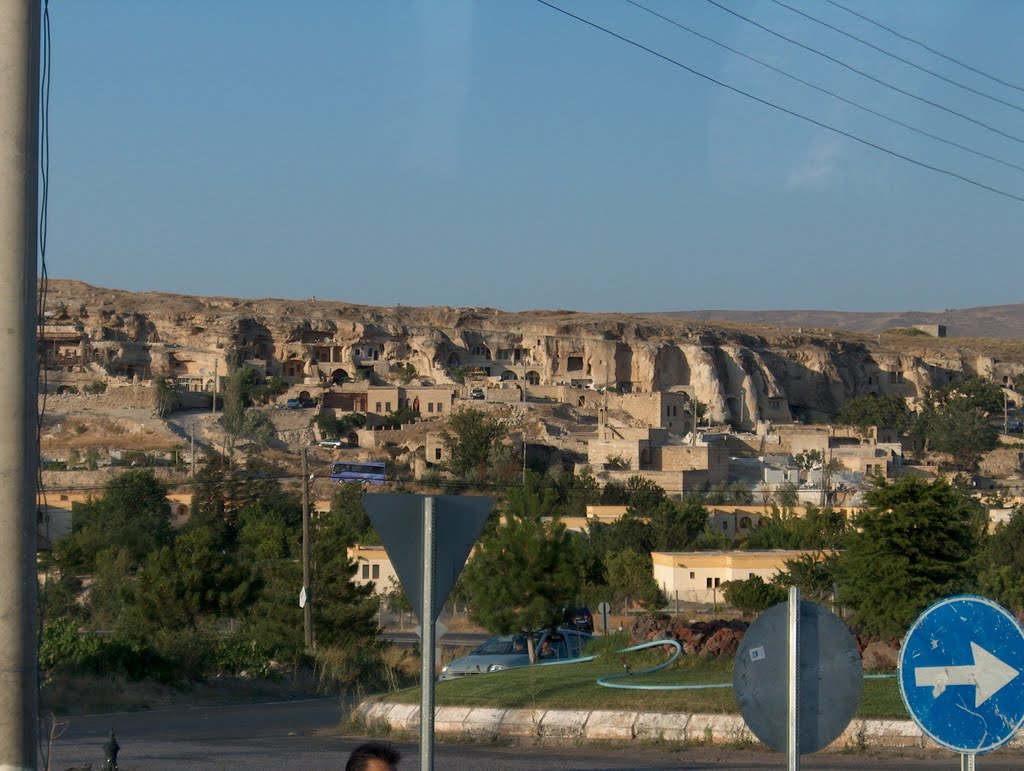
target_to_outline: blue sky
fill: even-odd
[[[942,309],[1024,301],[1020,251],[1024,229],[1024,205],[894,158],[741,97],[530,0],[311,1],[299,4],[274,0],[52,0],[51,175],[48,266],[50,274],[116,288],[257,297],[318,297],[362,303],[626,311],[805,308],[848,310]],[[921,137],[784,79],[669,25],[620,0],[551,0],[557,4],[744,90],[920,160],[1024,196],[1024,174]],[[1024,145],[889,90],[777,39],[701,0],[643,0],[650,7],[737,48],[896,118],[1023,166]],[[1012,1],[841,0],[844,4],[984,70],[1024,85],[1024,4]],[[965,92],[814,24],[768,0],[717,1],[902,88],[1024,138],[1024,114]],[[993,84],[823,2],[785,1],[946,75],[1024,106],[1024,92]]]

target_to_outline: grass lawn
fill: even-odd
[[[546,708],[576,710],[621,710],[739,714],[732,687],[694,690],[626,690],[603,687],[595,683],[598,678],[623,672],[621,664],[599,660],[594,662],[557,666],[526,667],[436,683],[435,695],[437,706],[460,706],[512,708]],[[666,685],[732,683],[732,660],[681,659],[676,665],[656,674],[612,681],[634,685]],[[873,719],[910,719],[901,700],[895,678],[865,680],[858,717]],[[418,686],[378,697],[391,702],[419,703],[420,694]],[[638,670],[645,664],[631,661]]]

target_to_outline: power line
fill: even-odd
[[[1024,197],[986,184],[952,171],[923,162],[821,121],[777,104],[726,83],[686,65],[670,57],[587,19],[576,15],[545,0],[535,0],[539,3],[602,32],[644,51],[714,84],[734,92],[773,109],[830,131],[894,157],[923,168],[957,179],[974,186],[1013,200],[1024,203]]]
[[[906,90],[874,76],[822,51],[800,42],[774,30],[714,0],[704,0],[712,5],[772,35],[812,53],[816,54],[832,62],[891,90],[937,108],[1013,141],[1024,144],[1024,139],[951,108]]]
[[[902,63],[950,84],[982,97],[1011,108],[1020,112],[1024,112],[1024,108],[953,79],[898,55],[886,49],[790,5],[780,0],[769,0],[772,2],[794,13],[845,36]]]
[[[977,74],[990,79],[1002,85],[1019,91],[1024,92],[1024,87],[1015,84],[971,65],[959,59],[940,51],[917,39],[904,34],[880,22],[873,18],[858,12],[834,0],[826,0],[824,1],[870,23],[882,29],[899,38],[912,43],[937,56]]]
[[[743,52],[660,13],[634,0],[624,0],[628,3],[702,39],[780,74],[794,81],[823,93],[852,106],[921,135],[980,157],[1023,172],[1024,167],[1014,163],[975,149],[971,147],[929,132],[845,97],[835,92],[803,79],[763,60]]]

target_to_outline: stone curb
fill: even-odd
[[[435,712],[435,732],[439,735],[492,739],[500,736],[533,739],[539,741],[652,741],[716,743],[757,742],[740,715],[638,712],[450,707],[438,707]],[[936,749],[940,748],[910,720],[855,720],[828,749],[909,748]],[[355,710],[355,716],[365,724],[383,726],[395,731],[419,731],[419,705],[364,701]],[[1024,731],[1013,738],[1006,746],[1012,748],[1024,748]]]

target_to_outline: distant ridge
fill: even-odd
[[[864,312],[848,312],[817,310],[770,310],[766,311],[702,310],[665,312],[658,315],[699,320],[725,322],[747,325],[765,325],[787,328],[823,328],[868,333],[882,332],[888,329],[923,324],[944,324],[950,337],[998,338],[1019,340],[1024,339],[1024,303],[1012,304],[940,311]]]

